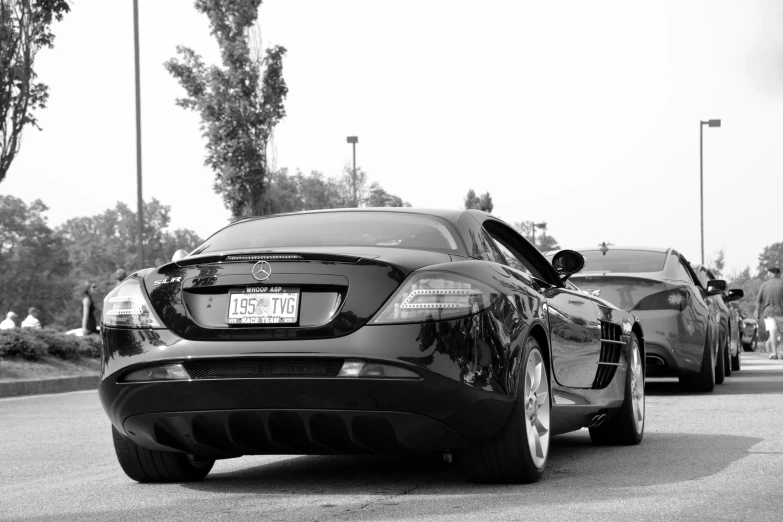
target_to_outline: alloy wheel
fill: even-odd
[[[535,349],[530,352],[526,362],[524,387],[526,428],[529,450],[534,463],[539,469],[544,465],[548,452],[550,433],[550,408],[548,379],[543,359],[539,350]]]

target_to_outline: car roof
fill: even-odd
[[[359,213],[366,212],[377,212],[400,213],[421,214],[434,216],[443,218],[449,221],[456,221],[460,215],[466,212],[479,212],[481,211],[457,209],[441,209],[410,207],[364,207],[360,208],[345,208],[323,209],[283,213],[260,216],[254,216],[239,220],[234,223],[284,216],[306,214],[346,212],[355,212]]]

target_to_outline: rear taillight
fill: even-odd
[[[113,289],[105,298],[103,304],[102,325],[112,327],[143,328],[160,328],[160,323],[156,320],[144,295],[141,278],[130,277]]]
[[[413,275],[403,283],[397,292],[372,322],[377,323],[399,323],[437,321],[463,317],[478,313],[490,307],[499,296],[498,292],[487,285],[464,276],[443,272],[420,272]]]
[[[675,289],[654,294],[646,297],[639,302],[633,309],[636,310],[672,310],[683,311],[688,304],[689,300],[689,294],[683,290]]]

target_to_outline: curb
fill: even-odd
[[[34,379],[14,381],[0,382],[0,398],[28,395],[60,393],[66,392],[97,389],[100,382],[100,376],[96,374],[94,375],[64,377],[45,379]]]

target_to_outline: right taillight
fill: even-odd
[[[398,291],[371,323],[403,323],[447,320],[468,316],[489,308],[499,296],[498,292],[485,284],[467,277],[450,273],[448,272],[417,272],[403,283]]]
[[[105,326],[114,327],[141,328],[160,328],[160,324],[152,312],[143,292],[141,278],[131,277],[122,282],[104,298],[101,323]]]
[[[650,295],[641,300],[634,308],[634,310],[672,310],[683,311],[688,304],[689,300],[689,295],[686,291],[678,289],[674,289]]]

